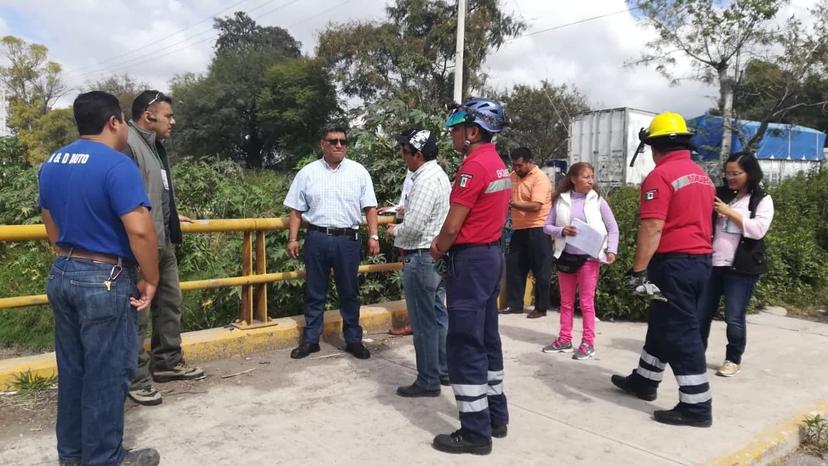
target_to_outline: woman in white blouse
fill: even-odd
[[[724,297],[727,344],[725,361],[717,371],[717,375],[728,377],[735,375],[740,371],[741,361],[746,345],[746,309],[759,276],[767,271],[767,260],[763,238],[769,229],[774,213],[773,201],[760,184],[764,175],[755,156],[745,153],[737,153],[730,156],[725,164],[725,185],[717,188],[717,195],[714,205],[713,269],[701,302],[704,307],[701,325],[702,338],[706,347],[712,319],[718,310],[721,298]]]

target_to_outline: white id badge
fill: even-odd
[[[162,182],[163,186],[166,191],[169,191],[169,184],[167,176],[167,173],[165,169],[161,169],[161,174]]]
[[[742,234],[742,230],[733,222],[729,219],[725,220],[724,230],[726,233],[735,234]]]

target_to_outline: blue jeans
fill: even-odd
[[[353,237],[339,236],[329,236],[322,232],[308,229],[304,245],[304,254],[306,270],[306,302],[304,315],[306,323],[303,339],[305,343],[318,343],[323,331],[324,305],[327,297],[330,272],[333,269],[336,288],[340,303],[340,312],[343,323],[343,335],[346,343],[361,342],[363,332],[359,323],[360,305],[358,293],[358,269],[361,257],[361,243]]]
[[[56,429],[58,454],[61,462],[79,461],[84,465],[119,465],[126,453],[122,445],[124,422],[124,405],[129,383],[137,365],[137,311],[129,305],[129,297],[138,295],[135,270],[126,268],[111,283],[111,290],[104,285],[114,266],[81,259],[68,259],[59,256],[52,265],[47,284],[47,293],[55,318],[55,343],[58,372],[58,408]]]
[[[445,284],[434,268],[434,261],[427,250],[417,250],[419,251],[406,253],[404,260],[403,283],[409,319],[412,325],[418,375],[416,383],[422,388],[429,390],[440,390],[440,377],[448,374],[446,354],[446,336],[448,324],[448,317],[445,302]]]
[[[703,296],[704,305],[702,319],[700,324],[702,339],[706,349],[712,321],[719,308],[720,300],[724,297],[725,310],[726,332],[728,342],[726,350],[726,359],[736,364],[741,364],[741,359],[746,347],[746,309],[759,276],[740,274],[733,271],[728,267],[713,267],[710,279],[705,289]]]

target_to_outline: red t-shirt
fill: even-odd
[[[712,236],[712,216],[715,188],[709,177],[690,157],[690,151],[680,150],[668,154],[658,162],[653,170],[642,183],[640,199],[640,219],[659,219],[665,221],[657,253],[711,254],[712,250],[711,240]]]
[[[506,220],[511,189],[511,180],[509,171],[495,149],[494,144],[482,144],[474,149],[465,159],[456,174],[450,197],[450,203],[460,205],[470,209],[454,244],[485,244],[499,240]]]

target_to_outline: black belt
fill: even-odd
[[[309,230],[318,231],[323,233],[329,236],[350,236],[357,240],[358,233],[358,229],[346,228],[336,228],[322,227],[310,224],[309,224],[307,228]]]
[[[431,251],[427,248],[419,248],[417,249],[405,249],[403,250],[404,254],[408,255],[411,254],[415,254],[423,252],[427,252]]]
[[[701,259],[706,258],[710,258],[713,256],[710,254],[700,254],[678,253],[657,253],[653,255],[652,260],[657,260],[680,259],[685,259],[689,258],[694,259],[700,258]]]
[[[468,244],[463,244],[455,245],[450,249],[457,251],[474,247],[491,247],[500,246],[500,241],[499,241],[488,242],[490,243]]]

